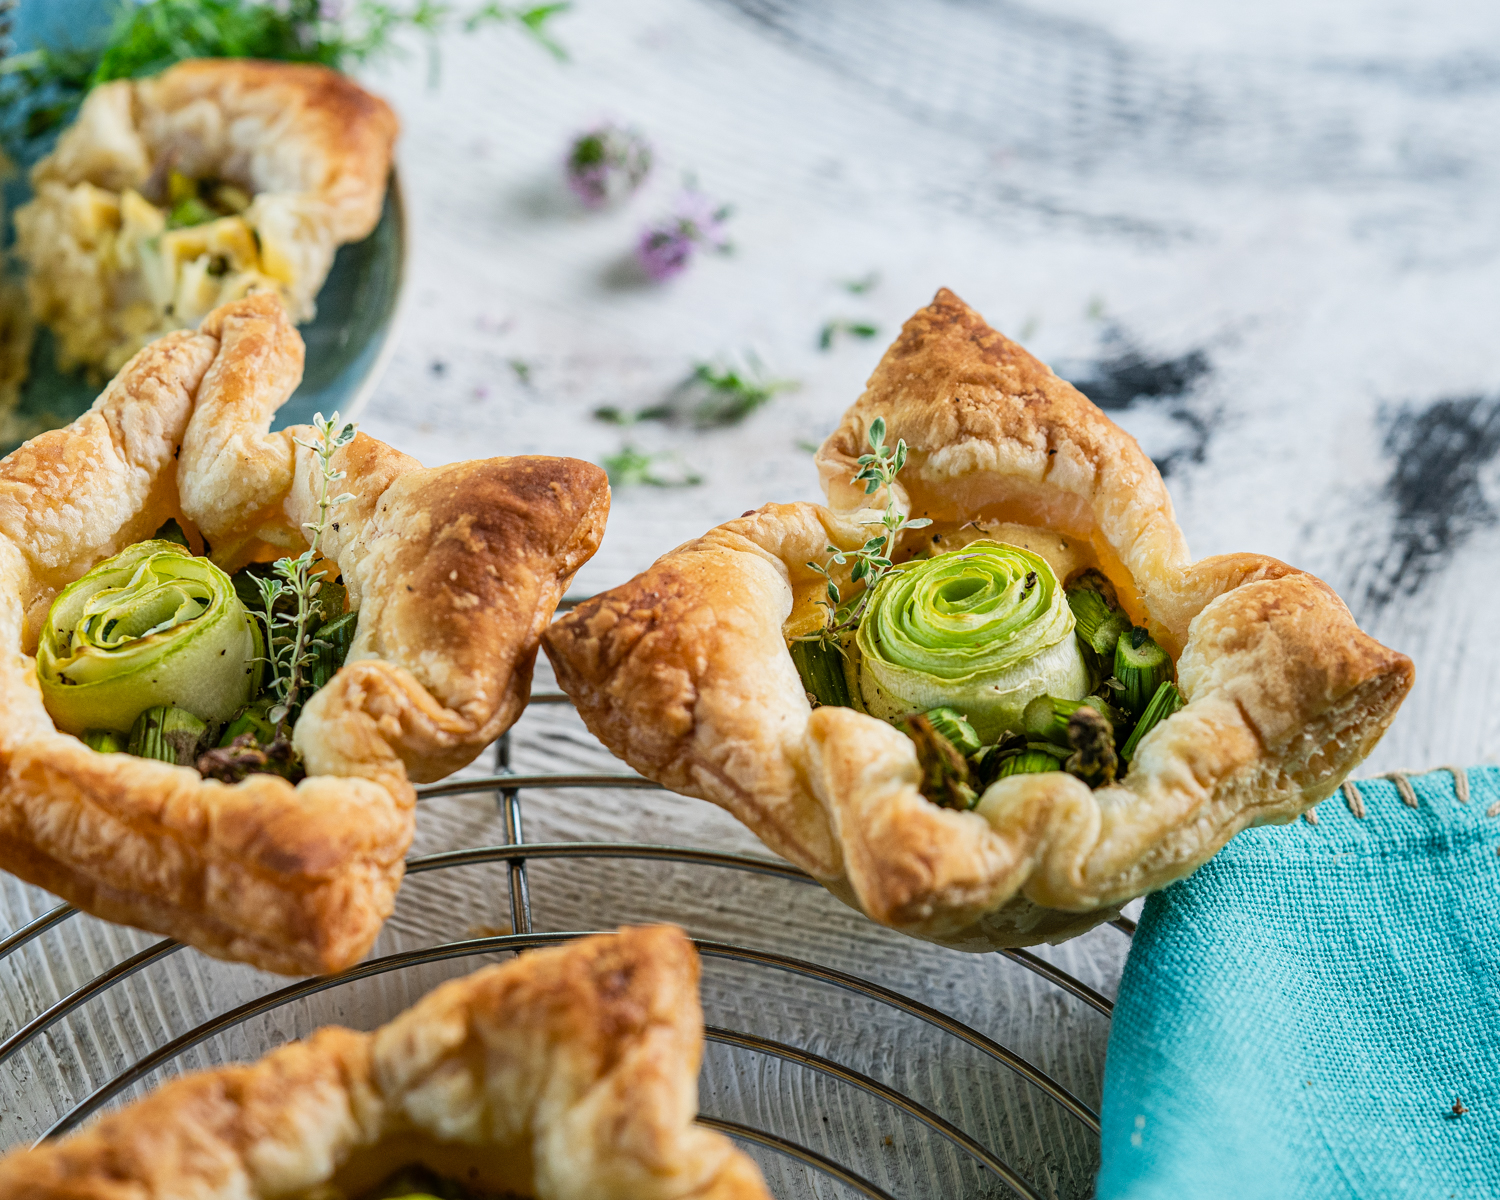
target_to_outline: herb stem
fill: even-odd
[[[315,614],[321,619],[324,613],[315,600],[324,585],[317,562],[322,538],[328,527],[330,510],[354,498],[350,492],[331,497],[332,486],[344,478],[344,472],[332,470],[334,452],[354,439],[354,425],[341,423],[337,412],[326,421],[320,412],[314,417],[315,440],[294,439],[296,444],[310,450],[317,458],[319,477],[318,520],[302,524],[308,535],[308,549],[294,559],[279,559],[273,567],[278,579],[258,579],[264,610],[267,650],[272,675],[269,686],[278,700],[267,715],[273,724],[280,726],[295,709],[311,667],[317,662],[323,643],[312,635],[312,620]],[[285,597],[295,602],[294,613],[289,617],[277,612],[277,604]]]
[[[864,589],[839,618],[841,594],[825,565],[809,561],[806,565],[826,578],[830,605],[825,636],[831,636],[857,627],[876,585],[893,567],[893,557],[901,534],[906,530],[922,528],[933,524],[929,518],[908,518],[897,506],[893,485],[909,454],[903,438],[893,448],[885,445],[886,424],[883,417],[878,417],[871,423],[867,435],[872,452],[863,455],[857,460],[861,469],[851,480],[865,483],[865,495],[872,495],[883,488],[887,491],[887,503],[881,519],[876,523],[883,531],[869,539],[858,550],[846,551],[832,545],[827,546],[830,562],[840,565],[853,561],[850,583],[864,582]]]

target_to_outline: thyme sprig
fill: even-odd
[[[694,427],[702,429],[737,424],[750,414],[767,403],[778,393],[799,388],[796,380],[766,378],[758,357],[747,354],[747,365],[745,371],[704,362],[696,364],[690,382],[697,385],[703,395],[690,413]]]
[[[872,453],[863,454],[857,461],[861,469],[852,479],[853,483],[865,482],[865,495],[872,495],[882,488],[887,489],[887,504],[879,520],[864,523],[880,526],[882,531],[869,539],[857,550],[845,551],[831,544],[825,547],[832,563],[842,566],[852,561],[850,583],[864,582],[864,589],[852,605],[841,611],[842,596],[826,565],[809,560],[806,565],[825,578],[829,609],[825,630],[814,636],[825,637],[856,627],[877,584],[893,567],[893,556],[902,532],[932,525],[929,518],[910,518],[898,508],[893,487],[897,476],[906,463],[908,451],[903,438],[893,447],[885,445],[886,425],[884,417],[877,417],[871,424],[867,434]]]
[[[617,454],[605,456],[601,462],[607,473],[612,486],[618,488],[642,485],[660,488],[671,488],[699,486],[703,481],[702,476],[683,463],[674,452],[666,451],[651,453],[642,451],[628,443]],[[672,468],[665,475],[657,469],[662,463]]]
[[[316,413],[313,423],[315,437],[311,440],[295,438],[296,444],[309,450],[317,457],[319,476],[318,520],[302,524],[308,535],[308,548],[300,556],[278,560],[273,566],[274,576],[256,578],[264,611],[256,614],[265,626],[266,657],[271,675],[265,690],[276,698],[267,716],[272,724],[280,726],[295,709],[304,688],[308,669],[317,661],[317,650],[326,644],[314,636],[313,619],[322,612],[315,600],[323,585],[317,554],[329,523],[330,510],[355,498],[351,492],[331,496],[333,485],[344,479],[346,473],[332,469],[333,453],[354,439],[355,425],[342,422],[336,411],[330,419]],[[278,604],[284,600],[291,602],[278,612]]]
[[[512,6],[490,0],[464,19],[463,28],[468,32],[474,32],[487,24],[500,25],[518,22],[532,38],[559,61],[568,61],[568,51],[551,33],[547,26],[551,18],[570,9],[571,3],[567,0],[530,6]],[[447,6],[435,5],[440,9]]]
[[[821,351],[831,350],[836,340],[843,336],[867,340],[878,336],[880,331],[879,326],[869,321],[835,318],[826,322],[819,333],[818,346]]]
[[[594,410],[592,416],[603,423],[621,426],[650,421],[689,426],[699,431],[736,425],[769,402],[779,393],[798,389],[801,385],[797,380],[768,377],[759,356],[746,351],[742,367],[703,361],[695,363],[689,375],[675,386],[661,402],[641,408],[632,413],[615,406],[604,406]]]

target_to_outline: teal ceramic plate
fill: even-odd
[[[318,298],[316,319],[299,328],[308,348],[303,383],[278,414],[273,428],[309,422],[317,411],[354,417],[366,402],[394,349],[393,334],[405,277],[406,221],[399,179],[394,171],[389,181],[380,222],[368,239],[341,247]],[[100,392],[79,376],[64,376],[57,371],[51,334],[40,327],[18,411],[26,429],[49,428],[66,424],[87,410]],[[16,39],[22,48],[40,39],[56,39],[63,29],[93,29],[107,24],[113,6],[103,0],[22,0]],[[29,194],[22,181],[13,179],[5,191],[7,214]],[[5,228],[3,241],[11,241],[11,229]],[[0,447],[6,453],[15,446]]]

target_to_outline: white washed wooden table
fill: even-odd
[[[1090,392],[1161,461],[1194,552],[1265,551],[1315,571],[1338,587],[1365,628],[1418,660],[1417,690],[1366,770],[1494,760],[1500,748],[1500,641],[1491,635],[1500,533],[1500,265],[1500,8],[1475,2],[1222,6],[1163,0],[1140,4],[861,0],[583,0],[555,28],[573,58],[562,65],[509,32],[445,40],[436,88],[422,56],[370,77],[404,114],[401,160],[415,228],[412,279],[395,362],[363,416],[364,428],[431,464],[494,453],[564,453],[599,461],[625,444],[673,452],[708,481],[695,489],[617,489],[605,546],[577,579],[578,595],[618,584],[671,546],[768,499],[816,499],[809,445],[831,429],[903,319],[945,284]],[[696,935],[822,962],[942,1009],[1011,1048],[1097,1108],[1108,1024],[1101,1014],[1010,960],[940,951],[873,928],[816,888],[700,867],[603,860],[532,863],[528,875],[538,930],[605,928],[625,921],[678,920]],[[1090,1195],[1098,1142],[1076,1119],[982,1054],[882,1005],[782,973],[709,960],[703,989],[709,1021],[823,1054],[918,1099],[1010,1163],[1042,1196]],[[63,1019],[3,1063],[0,1144],[23,1142],[153,1047],[286,982],[184,951],[160,959]],[[782,1134],[845,1163],[896,1196],[1007,1196],[1004,1185],[889,1104],[763,1053],[712,1046],[703,1078],[703,1111]],[[657,842],[763,855],[755,839],[713,807],[653,790],[526,791],[526,839]],[[734,429],[614,428],[590,418],[597,407],[656,403],[698,360],[751,352],[800,385]],[[170,1062],[168,1072],[251,1056],[327,1021],[376,1024],[473,959],[390,973],[301,1000],[214,1037]],[[158,939],[74,918],[0,963],[0,1033],[7,1037],[80,985]],[[508,928],[507,867],[498,863],[412,877],[376,955]],[[733,206],[734,256],[707,259],[664,288],[631,284],[620,266],[642,221],[661,212],[684,173]],[[658,149],[658,172],[628,209],[585,215],[564,194],[558,166],[568,136],[604,115],[640,125]],[[517,772],[621,770],[564,704],[532,708],[511,734]],[[424,801],[414,855],[507,841],[493,793]],[[1039,955],[1112,997],[1128,941],[1108,927]],[[778,1196],[853,1194],[775,1155],[757,1151]],[[7,880],[0,888],[0,926],[15,929],[56,902]],[[873,320],[881,337],[816,347],[825,321]],[[856,297],[840,284],[875,272],[880,284]]]

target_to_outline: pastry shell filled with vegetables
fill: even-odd
[[[275,1050],[257,1062],[184,1075],[78,1133],[0,1158],[0,1194],[38,1200],[208,1199],[225,1200],[517,1200],[524,1195],[569,1200],[770,1200],[758,1169],[724,1135],[695,1126],[697,1077],[703,1042],[697,957],[685,934],[673,927],[644,927],[542,949],[442,985],[384,1026],[368,1034],[331,1026]]]
[[[598,547],[608,508],[608,484],[599,468],[568,458],[504,457],[430,468],[336,421],[267,433],[274,414],[300,381],[304,346],[278,299],[265,292],[216,309],[198,331],[167,334],[133,357],[83,418],[31,440],[0,462],[0,770],[0,867],[100,917],[174,936],[209,954],[291,974],[338,969],[362,957],[391,911],[413,830],[414,783],[436,779],[472,761],[525,707],[538,640],[570,578]]]
[[[275,291],[298,323],[310,320],[339,245],[369,236],[380,218],[399,123],[387,104],[335,70],[315,65],[235,59],[198,59],[179,63],[149,79],[109,81],[90,90],[74,122],[30,172],[35,197],[16,211],[17,253],[29,268],[26,284],[32,310],[56,335],[59,367],[111,375],[136,351],[164,331],[195,327],[213,308],[257,290]]]
[[[1114,914],[1123,903],[1190,873],[1245,826],[1289,821],[1331,793],[1381,737],[1413,682],[1412,662],[1361,633],[1335,592],[1316,578],[1262,555],[1238,554],[1191,561],[1160,475],[1135,442],[1084,397],[945,290],[910,320],[816,460],[829,504],[767,504],[667,554],[639,577],[574,609],[549,629],[543,644],[589,728],[630,765],[669,788],[723,805],[775,849],[880,923],[958,948],[979,950],[1069,937]]]

